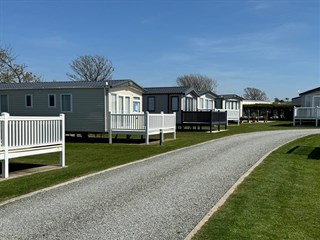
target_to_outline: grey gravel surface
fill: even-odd
[[[188,234],[235,182],[255,163],[268,152],[280,145],[296,138],[315,133],[320,134],[318,129],[312,130],[299,130],[263,132],[237,135],[213,141],[154,157],[142,162],[103,173],[47,191],[0,206],[0,239],[165,239],[184,239]]]

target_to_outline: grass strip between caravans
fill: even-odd
[[[277,130],[286,129],[297,129],[297,127],[292,127],[292,122],[273,122],[269,123],[256,123],[252,124],[230,125],[227,131],[222,131],[218,133],[208,133],[201,131],[193,131],[177,132],[177,140],[165,141],[162,147],[157,142],[149,145],[141,144],[114,144],[110,145],[105,142],[66,142],[66,162],[67,168],[38,173],[32,175],[0,181],[0,202],[25,194],[70,180],[82,176],[127,163],[180,148],[189,146],[214,139],[241,133],[245,133],[257,131]],[[30,157],[20,158],[10,160],[10,164],[23,163],[50,164],[57,164],[59,161],[59,155],[54,153],[52,154],[38,155]]]
[[[319,239],[320,231],[320,135],[313,135],[292,142],[280,148],[267,157],[262,163],[236,190],[227,201],[211,218],[194,238],[194,240],[215,239],[221,239],[225,240],[232,239]]]

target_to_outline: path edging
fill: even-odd
[[[186,237],[184,240],[191,240],[196,234],[206,223],[220,207],[224,205],[224,204],[227,200],[241,183],[252,173],[254,169],[260,165],[270,154],[285,145],[298,139],[293,139],[273,149],[267,153],[262,157],[246,172],[241,176],[229,190],[225,193],[223,197],[219,199],[219,200],[210,210],[204,217],[195,227]]]

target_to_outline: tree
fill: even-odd
[[[244,89],[244,96],[243,94],[244,99],[249,100],[259,100],[264,101],[268,100],[267,95],[266,97],[266,93],[261,90],[256,88],[251,88],[249,87]]]
[[[13,62],[16,60],[16,55],[15,57],[12,53],[11,48],[5,47],[0,47],[0,82],[3,83],[12,83],[16,82],[20,83],[25,82],[38,82],[42,80],[41,77],[37,76],[31,72],[26,71],[27,66],[24,64],[17,64]]]
[[[177,77],[177,79],[176,81],[178,86],[189,87],[193,87],[195,90],[200,91],[210,91],[215,92],[218,84],[217,85],[217,81],[207,76],[199,74],[190,74],[188,75],[184,75]]]
[[[92,56],[86,55],[85,56],[81,56],[72,61],[71,65],[70,63],[70,68],[72,69],[74,73],[73,74],[69,73],[67,73],[67,77],[68,76],[70,80],[77,81],[104,81],[112,79],[112,74],[114,70],[114,68],[111,61],[106,58],[103,56],[96,55]]]

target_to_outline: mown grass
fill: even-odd
[[[208,222],[194,238],[195,240],[214,239],[320,239],[320,135],[313,135],[295,141],[282,147],[271,154],[238,188],[222,207],[212,217]]]
[[[256,131],[276,130],[285,129],[297,129],[297,127],[293,128],[291,122],[275,122],[271,123],[243,124],[239,126],[233,125],[229,126],[228,131],[224,131],[219,133],[210,133],[192,131],[180,132],[177,133],[177,139],[173,141],[166,141],[162,147],[157,142],[149,145],[141,144],[114,144],[110,145],[102,142],[66,142],[66,164],[68,167],[60,169],[2,181],[0,181],[0,202],[18,196],[37,190],[54,185],[85,175],[123,164],[141,159],[176,149],[219,138],[241,133],[246,133]],[[26,163],[49,164],[57,164],[60,160],[58,154],[44,154],[25,158],[21,158],[10,160],[10,163]]]

